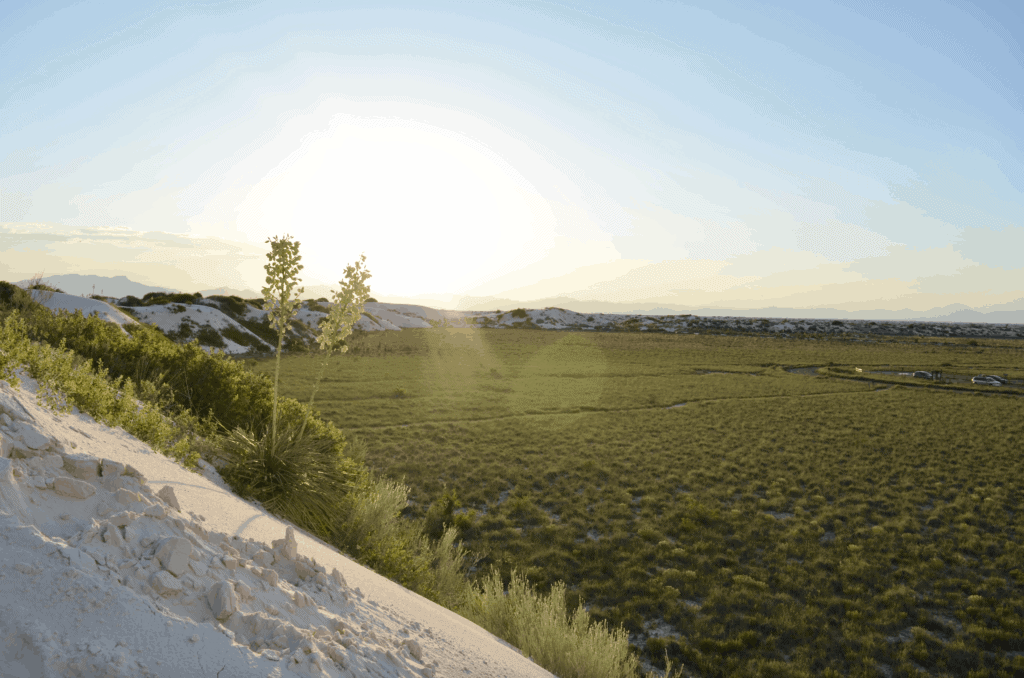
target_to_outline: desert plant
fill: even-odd
[[[271,243],[271,252],[266,255],[269,261],[265,266],[267,287],[261,289],[264,299],[263,309],[268,311],[268,317],[278,336],[274,383],[274,396],[271,435],[276,442],[277,434],[277,418],[278,406],[277,399],[280,369],[280,358],[283,340],[290,320],[295,314],[300,301],[291,299],[291,292],[298,282],[297,274],[304,266],[298,263],[301,258],[298,252],[299,242],[291,243],[289,235],[279,240],[275,235]],[[296,296],[303,294],[304,288],[298,288]]]
[[[196,333],[196,337],[202,345],[219,348],[225,348],[226,344],[220,334],[215,329],[208,325],[200,328]]]
[[[363,306],[369,296],[369,289],[364,282],[372,275],[363,268],[366,256],[362,254],[360,260],[353,265],[346,268],[344,281],[339,281],[340,290],[333,293],[333,305],[328,316],[320,324],[321,332],[316,341],[325,355],[314,383],[309,406],[312,408],[316,391],[322,378],[328,360],[341,343],[352,333],[352,328],[363,313]],[[340,345],[340,353],[348,352],[348,345]]]
[[[35,310],[36,305],[26,291],[17,286],[5,281],[0,281],[0,310],[7,311],[16,310],[23,315],[27,315]]]
[[[238,427],[232,431],[222,449],[234,459],[220,474],[240,497],[257,501],[267,510],[296,524],[310,526],[325,540],[334,534],[334,526],[329,516],[337,512],[339,498],[354,488],[357,477],[353,463],[344,463],[330,454],[335,444],[330,439],[305,438],[290,425],[283,430],[281,436],[268,436],[266,430],[260,440]]]
[[[265,344],[252,334],[244,331],[236,327],[229,326],[221,330],[220,334],[224,337],[242,346],[262,348]]]
[[[465,606],[458,611],[461,615],[511,643],[539,665],[561,676],[629,676],[638,673],[638,660],[629,653],[628,634],[622,629],[609,630],[605,622],[592,623],[588,613],[582,605],[570,616],[566,608],[564,583],[558,582],[552,585],[550,596],[537,595],[524,577],[514,569],[506,592],[498,572],[492,569],[490,577],[484,579]]]
[[[38,300],[40,303],[44,304],[52,299],[53,293],[63,293],[63,291],[42,282],[42,274],[37,274],[29,280],[25,288],[27,290],[35,290],[39,291]]]
[[[455,522],[454,511],[462,506],[461,502],[455,490],[446,487],[442,497],[428,509],[424,523],[424,534],[434,540],[441,539],[446,530]]]
[[[237,319],[238,316],[244,316],[247,308],[246,302],[237,296],[231,296],[213,295],[206,300],[215,302],[221,311]]]

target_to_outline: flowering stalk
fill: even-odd
[[[297,297],[304,292],[304,288],[297,289],[295,300],[291,299],[292,290],[298,283],[298,271],[304,268],[299,262],[301,258],[298,252],[299,241],[292,243],[287,235],[279,241],[276,236],[271,243],[271,252],[266,255],[269,261],[265,266],[267,273],[266,281],[270,287],[261,288],[264,298],[263,310],[267,311],[273,328],[278,332],[278,339],[274,386],[274,395],[272,425],[272,441],[276,444],[277,437],[278,387],[281,353],[284,335],[290,321],[294,317],[301,302]]]
[[[320,349],[325,352],[313,389],[309,405],[312,410],[316,391],[321,380],[329,358],[338,347],[352,332],[352,328],[362,315],[365,302],[371,293],[365,281],[372,276],[364,267],[366,257],[364,253],[354,266],[348,266],[345,271],[345,281],[339,281],[341,289],[333,294],[333,305],[328,315],[320,324],[321,332],[317,339]],[[341,353],[347,352],[348,347],[343,345],[339,347]],[[299,435],[305,430],[305,420]]]

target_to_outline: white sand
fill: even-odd
[[[214,676],[221,678],[263,676],[334,676],[545,677],[552,675],[482,628],[367,569],[312,536],[230,493],[212,467],[204,463],[205,476],[191,473],[119,428],[112,429],[75,410],[56,416],[36,398],[38,385],[21,369],[21,389],[0,381],[0,493],[0,676],[7,678],[54,678],[66,676]],[[215,619],[212,589],[228,607],[220,620]],[[164,488],[172,488],[179,511],[167,497]],[[78,498],[61,493],[70,489],[89,496]],[[133,468],[146,482],[131,476]]]

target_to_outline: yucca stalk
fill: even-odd
[[[304,292],[304,288],[298,288],[294,301],[291,297],[292,291],[299,281],[297,277],[298,271],[304,268],[299,262],[302,258],[298,253],[299,242],[290,243],[290,235],[279,240],[275,237],[266,241],[271,243],[271,252],[267,254],[269,261],[265,266],[267,273],[266,281],[270,287],[261,288],[264,298],[264,310],[268,311],[271,324],[278,334],[274,383],[274,392],[272,422],[272,444],[276,445],[277,437],[278,389],[281,353],[284,335],[301,302],[297,297]]]
[[[311,411],[319,382],[322,378],[329,359],[342,342],[352,333],[352,329],[363,313],[364,305],[370,294],[369,288],[364,282],[372,276],[364,267],[366,257],[364,253],[354,266],[348,266],[345,271],[345,281],[338,281],[341,288],[338,292],[333,292],[333,305],[327,317],[320,322],[321,334],[316,338],[320,348],[324,353],[324,359],[321,363],[313,388],[309,405]],[[340,350],[341,354],[347,352],[348,346],[341,345]],[[305,420],[299,433],[300,438],[306,426]]]

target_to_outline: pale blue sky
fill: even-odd
[[[455,306],[468,297],[523,301],[562,298],[687,308],[813,307],[924,310],[958,303],[980,308],[1024,299],[1024,16],[1020,3],[634,2],[625,3],[421,2],[4,3],[0,33],[0,278],[19,281],[35,273],[125,275],[137,282],[180,289],[261,289],[269,237],[289,233],[301,242],[306,288],[337,283],[346,265],[366,252],[375,297]]]

